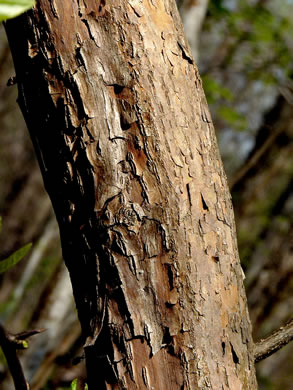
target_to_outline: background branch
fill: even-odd
[[[293,319],[291,319],[286,325],[280,328],[268,337],[257,342],[255,346],[255,361],[256,363],[268,357],[279,350],[293,340]]]

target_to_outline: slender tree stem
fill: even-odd
[[[17,355],[17,349],[20,349],[17,345],[16,338],[12,335],[7,332],[0,322],[0,344],[2,348],[4,354],[7,361],[8,367],[14,382],[15,388],[17,390],[28,390],[29,386],[25,378],[20,361]]]
[[[270,356],[282,348],[286,345],[293,340],[293,319],[292,319],[284,326],[283,326],[266,338],[261,340],[255,344],[255,361],[256,363]]]

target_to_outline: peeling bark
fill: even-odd
[[[237,252],[232,205],[216,144],[214,132],[199,76],[183,34],[182,26],[174,3],[167,1],[78,1],[70,2],[42,0],[33,11],[7,23],[6,28],[15,64],[19,93],[19,102],[28,126],[40,164],[46,188],[51,198],[60,228],[64,259],[69,270],[85,343],[89,389],[256,389],[253,347],[242,274]]]

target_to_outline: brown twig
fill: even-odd
[[[25,378],[20,361],[17,355],[17,350],[27,348],[28,346],[26,339],[31,336],[40,333],[44,331],[44,329],[38,329],[17,334],[12,334],[6,331],[3,325],[0,322],[0,345],[2,349],[6,359],[8,367],[14,382],[15,390],[29,390],[29,385]]]
[[[286,345],[293,340],[293,318],[287,324],[281,327],[276,331],[266,338],[261,340],[255,344],[255,363],[256,363],[270,356],[282,348]]]

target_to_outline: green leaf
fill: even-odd
[[[204,90],[206,94],[208,102],[211,103],[219,101],[220,99],[224,99],[228,101],[232,101],[233,97],[233,95],[231,91],[227,88],[222,86],[217,80],[207,75],[202,77],[203,85]]]
[[[0,22],[4,20],[12,18],[17,16],[26,11],[34,6],[35,2],[35,0],[0,0]]]
[[[33,244],[29,243],[24,246],[16,251],[7,258],[1,261],[0,262],[0,273],[2,273],[13,267],[15,265],[27,254]]]
[[[70,390],[77,390],[77,386],[78,380],[77,378],[73,380],[71,384]],[[88,386],[87,383],[85,383],[84,388],[84,390],[88,390]]]
[[[71,384],[71,390],[77,390],[77,378],[73,380]]]
[[[226,106],[220,106],[218,109],[218,114],[221,118],[225,120],[227,124],[234,127],[235,130],[242,131],[246,130],[247,127],[247,123],[245,117],[234,109],[230,107]]]
[[[28,342],[25,340],[14,340],[14,344],[16,349],[20,350],[27,349],[28,347]]]

